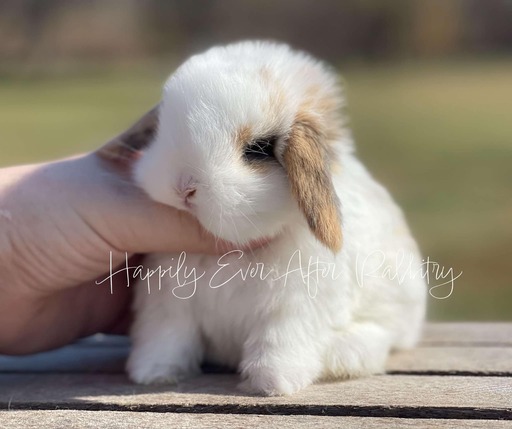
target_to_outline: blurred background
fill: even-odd
[[[223,0],[201,1],[113,0],[0,0],[0,167],[52,159],[96,148],[125,128],[142,113],[158,102],[162,84],[175,67],[190,55],[212,45],[249,38],[277,39],[308,51],[338,67],[345,85],[348,102],[347,112],[360,155],[377,178],[387,186],[404,210],[424,255],[457,274],[463,271],[448,299],[429,298],[429,313],[432,320],[512,320],[512,0]],[[448,287],[433,291],[438,297],[450,294]]]

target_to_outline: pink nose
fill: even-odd
[[[175,189],[178,195],[186,206],[189,207],[192,199],[196,194],[197,188],[195,180],[191,177],[180,177],[180,180],[178,181],[178,185]]]
[[[183,204],[188,208],[192,207],[191,206],[191,201],[194,196],[196,193],[196,188],[194,187],[189,186],[180,193],[180,194],[183,199]]]
[[[187,200],[191,199],[195,194],[196,192],[196,188],[187,188],[183,193],[183,197]]]

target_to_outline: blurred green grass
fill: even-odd
[[[376,177],[386,185],[404,209],[425,256],[464,275],[455,282],[453,294],[446,300],[430,299],[430,318],[440,320],[470,319],[475,320],[512,320],[512,287],[509,266],[512,261],[512,125],[512,61],[487,61],[467,63],[348,66],[343,72],[348,100],[349,123],[356,139],[360,155]],[[167,71],[155,67],[136,71],[116,70],[83,74],[40,77],[1,77],[0,82],[0,166],[48,160],[93,149],[121,131],[158,100]]]

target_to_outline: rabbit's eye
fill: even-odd
[[[274,152],[275,146],[278,138],[275,136],[268,137],[256,139],[252,141],[245,147],[244,154],[244,158],[248,161],[254,161],[263,160],[275,157]]]

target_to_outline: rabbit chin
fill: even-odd
[[[242,246],[256,240],[265,240],[273,237],[281,233],[286,227],[290,225],[290,216],[284,216],[277,213],[273,214],[268,213],[260,217],[252,216],[247,216],[239,215],[218,217],[217,220],[211,218],[211,214],[204,217],[204,220],[200,214],[197,218],[203,227],[215,236],[225,240]]]

